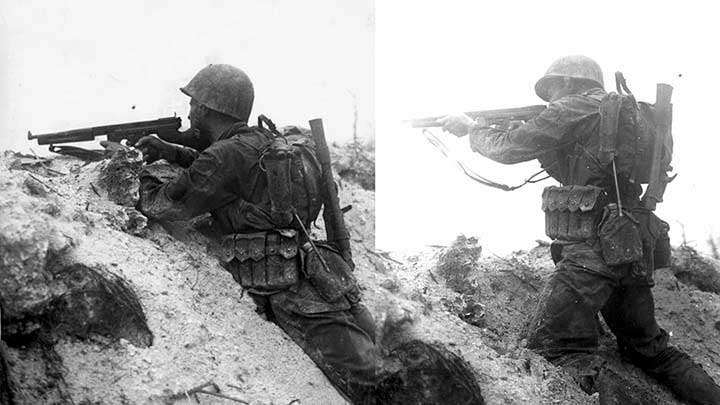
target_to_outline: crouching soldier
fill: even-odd
[[[538,159],[543,168],[562,185],[547,187],[543,193],[543,209],[546,215],[546,232],[554,241],[550,249],[557,268],[549,282],[549,292],[534,322],[534,330],[528,340],[529,346],[558,364],[581,363],[592,357],[598,343],[596,315],[600,312],[617,339],[619,350],[628,359],[666,385],[685,401],[701,404],[720,404],[720,388],[704,370],[684,353],[668,344],[668,333],[656,323],[651,289],[653,269],[669,266],[670,254],[667,224],[659,219],[641,200],[641,183],[648,183],[650,168],[654,125],[654,106],[636,102],[632,96],[604,92],[602,71],[595,61],[583,56],[569,56],[556,60],[534,87],[538,96],[550,104],[536,117],[519,126],[489,127],[483,119],[476,121],[465,115],[445,117],[441,122],[446,130],[460,136],[470,133],[470,144],[474,151],[499,162],[509,164]],[[671,151],[668,147],[661,156],[665,170],[669,166]]]
[[[247,126],[254,96],[251,81],[243,71],[232,66],[215,64],[202,69],[181,91],[191,97],[189,119],[202,151],[165,142],[155,137],[143,137],[137,144],[149,161],[164,159],[185,168],[178,178],[165,182],[147,173],[141,173],[141,194],[139,209],[149,217],[161,220],[183,220],[208,212],[225,235],[222,241],[224,266],[249,294],[267,317],[281,327],[312,359],[338,389],[354,402],[360,402],[371,395],[382,375],[379,353],[374,343],[375,334],[373,317],[361,303],[358,288],[352,273],[352,261],[342,255],[329,243],[313,242],[305,231],[317,217],[323,204],[322,171],[312,139],[298,131],[291,134],[279,134],[270,121],[261,116],[266,125]]]

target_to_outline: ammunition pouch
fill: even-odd
[[[320,242],[314,242],[316,248],[322,258],[319,257],[314,248],[308,243],[303,246],[303,250],[306,254],[304,262],[305,266],[304,269],[306,277],[315,288],[322,298],[328,302],[332,303],[349,294],[351,296],[357,295],[357,282],[348,263],[342,257],[338,250],[328,244]]]
[[[225,268],[232,274],[234,279],[244,288],[253,290],[257,292],[270,292],[287,288],[297,283],[299,278],[298,233],[294,230],[277,230],[273,231],[245,234],[233,234],[225,236],[222,241],[222,255],[221,259]]]
[[[545,213],[545,233],[549,238],[571,241],[586,241],[596,238],[596,229],[601,210],[606,200],[606,194],[603,189],[595,186],[549,186],[544,189],[542,197],[542,209]]]
[[[603,258],[606,264],[610,266],[614,266],[637,262],[643,258],[643,239],[641,236],[640,223],[634,216],[627,212],[620,213],[617,204],[608,204],[603,211],[603,216],[599,226],[598,235]]]

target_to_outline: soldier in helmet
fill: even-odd
[[[309,355],[341,392],[355,402],[371,395],[381,377],[379,353],[374,343],[375,327],[369,311],[361,304],[358,290],[347,263],[329,247],[316,243],[315,249],[308,246],[309,239],[302,231],[316,219],[322,202],[318,195],[321,168],[314,157],[314,146],[300,136],[292,139],[303,159],[296,162],[305,168],[300,175],[295,171],[287,177],[301,176],[301,188],[290,187],[303,195],[292,195],[297,215],[281,221],[273,213],[274,206],[278,205],[269,189],[275,180],[271,177],[273,156],[266,155],[276,134],[263,127],[251,127],[247,124],[253,101],[253,85],[243,70],[229,65],[213,64],[202,69],[181,91],[191,98],[189,118],[193,131],[183,143],[195,145],[204,151],[168,143],[156,137],[144,137],[136,145],[150,162],[163,159],[186,168],[179,176],[167,182],[147,171],[141,173],[141,196],[139,207],[148,217],[160,220],[183,220],[209,212],[223,233],[224,266],[251,296],[268,318],[276,323]],[[338,291],[318,289],[305,275],[311,271],[299,268],[301,263],[319,265],[318,254],[322,254],[332,273],[340,273],[346,281]]]
[[[652,270],[669,265],[670,255],[668,225],[642,206],[640,199],[642,189],[636,173],[626,167],[639,167],[634,148],[619,148],[615,158],[619,169],[614,173],[612,163],[603,155],[601,131],[613,99],[620,112],[613,128],[618,128],[618,145],[625,145],[639,127],[632,113],[637,106],[624,97],[609,97],[604,88],[601,67],[592,59],[582,56],[568,56],[556,60],[535,86],[537,95],[549,103],[545,111],[523,124],[504,127],[488,127],[484,119],[474,120],[463,114],[441,119],[444,129],[458,136],[469,134],[472,150],[501,163],[511,164],[538,159],[547,173],[561,183],[561,187],[547,187],[543,194],[543,206],[546,213],[546,232],[555,239],[550,249],[557,268],[548,284],[549,291],[534,318],[528,345],[555,363],[577,369],[590,368],[603,363],[594,353],[598,343],[598,326],[596,315],[600,312],[617,339],[619,350],[626,358],[669,387],[684,401],[701,404],[720,404],[720,388],[704,370],[684,353],[668,344],[668,333],[657,325],[654,314]],[[615,245],[639,253],[634,259],[617,260],[603,250],[603,241],[614,236],[624,238]],[[572,207],[574,201],[584,208]]]

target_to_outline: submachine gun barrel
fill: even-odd
[[[487,121],[488,125],[505,125],[512,121],[527,121],[535,117],[541,113],[546,109],[546,105],[533,105],[531,106],[512,108],[477,111],[466,112],[465,114],[474,119],[482,117]],[[413,128],[421,128],[438,127],[442,126],[437,122],[444,116],[434,116],[408,120]]]
[[[169,142],[173,142],[178,138],[181,121],[180,117],[166,117],[160,119],[117,124],[76,129],[65,131],[35,135],[28,131],[28,140],[36,139],[39,145],[49,145],[65,143],[92,141],[101,136],[106,135],[108,141],[120,143],[122,140],[126,140],[129,145],[133,145],[142,137],[148,135],[155,134],[162,139]]]

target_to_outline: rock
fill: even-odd
[[[445,298],[441,299],[441,301],[446,308],[452,313],[456,314],[461,319],[471,325],[482,328],[487,326],[485,308],[481,303],[476,301],[472,295],[462,294],[456,297],[452,300]]]
[[[53,270],[54,277],[64,284],[68,292],[50,303],[50,309],[45,316],[44,326],[48,328],[53,336],[68,335],[84,339],[96,334],[110,337],[114,340],[125,339],[139,347],[148,347],[152,345],[153,335],[146,324],[146,318],[137,296],[125,280],[102,269],[94,269],[82,264],[76,263]]]
[[[126,232],[132,235],[140,236],[144,236],[146,232],[148,220],[147,217],[134,208],[130,207],[119,207],[120,209],[104,213],[105,222],[112,228]]]
[[[41,182],[34,178],[29,175],[27,176],[23,183],[25,187],[28,191],[30,195],[41,197],[47,197],[47,190],[45,186]]]
[[[332,169],[344,180],[354,182],[364,189],[369,190],[374,190],[375,186],[374,143],[351,143],[342,146],[332,145],[331,151]]]
[[[477,239],[473,237],[468,238],[463,235],[459,235],[452,245],[443,252],[440,256],[437,263],[437,274],[445,278],[448,287],[456,291],[461,292],[467,288],[467,276],[477,269],[477,262],[481,255],[482,247],[478,245]]]
[[[21,204],[6,206],[3,201],[0,205],[0,215],[3,219],[0,229],[0,300],[3,310],[3,333],[8,327],[8,322],[29,317],[37,317],[43,314],[46,307],[53,299],[68,292],[66,287],[46,271],[46,267],[51,265],[57,258],[65,253],[75,244],[76,238],[70,229],[60,229],[49,225],[43,218],[50,218],[44,214],[34,214],[23,210]]]
[[[447,349],[441,343],[428,343],[417,340],[411,340],[400,345],[391,352],[391,357],[399,363],[401,371],[397,380],[385,381],[380,387],[376,395],[380,403],[395,404],[438,404],[442,403],[455,404],[474,404],[481,405],[485,403],[482,393],[472,369],[467,362]]]
[[[22,190],[29,184],[25,179],[21,185],[17,182],[4,183],[0,195],[0,302],[2,308],[2,336],[5,341],[15,344],[26,344],[41,333],[52,340],[68,335],[85,339],[92,334],[102,334],[117,338],[124,337],[139,346],[146,347],[152,343],[152,336],[145,322],[145,315],[134,292],[122,278],[100,267],[75,262],[71,254],[85,236],[81,224],[75,223],[62,216],[62,208],[53,202],[50,207],[45,199],[37,198],[38,193],[26,194]],[[136,227],[145,225],[137,214],[131,224]]]
[[[130,207],[134,207],[137,203],[139,199],[139,190],[140,184],[138,175],[142,167],[143,160],[140,152],[134,149],[120,149],[112,155],[112,158],[104,164],[101,168],[99,185],[107,191],[108,198],[112,201],[120,205]]]
[[[396,293],[400,290],[400,286],[397,280],[393,278],[388,278],[380,282],[380,286],[386,289],[391,292]]]
[[[9,394],[14,400],[9,404],[66,404],[74,402],[69,392],[67,384],[62,377],[63,373],[63,366],[62,361],[52,347],[43,342],[32,341],[21,347],[16,348],[10,347],[4,347],[9,371],[8,375],[10,390]],[[0,402],[4,404],[9,402]]]
[[[147,218],[141,213],[133,208],[125,207],[123,211],[127,217],[127,220],[122,228],[123,231],[136,235],[140,236],[144,235],[147,225]]]
[[[684,245],[674,249],[671,264],[671,269],[679,281],[696,287],[702,291],[720,294],[720,261],[699,254],[690,246]]]

